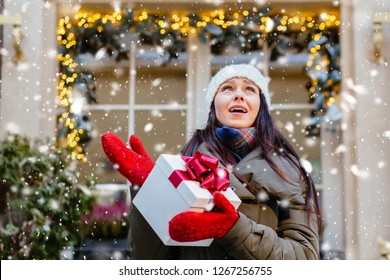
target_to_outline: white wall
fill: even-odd
[[[54,108],[57,66],[56,51],[56,30],[57,26],[56,13],[56,5],[40,0],[25,1],[21,0],[4,0],[4,13],[11,15],[20,14],[22,18],[22,27],[23,38],[21,47],[27,61],[16,66],[12,61],[14,54],[12,30],[12,26],[5,25],[3,31],[4,42],[3,47],[8,54],[1,56],[2,60],[0,118],[0,137],[4,136],[7,130],[21,133],[34,138],[50,136],[54,136],[55,118]]]
[[[342,1],[343,21],[341,35],[343,75],[343,105],[345,109],[343,128],[344,143],[347,149],[344,155],[345,173],[346,247],[347,259],[378,259],[380,255],[378,239],[390,240],[390,139],[386,131],[390,131],[390,111],[388,107],[390,100],[389,90],[390,84],[390,71],[387,63],[376,63],[372,60],[373,56],[373,18],[376,12],[390,12],[390,1],[382,0],[370,1],[360,0]],[[385,59],[390,62],[390,49],[385,46],[390,44],[390,23],[385,23],[383,27],[384,44],[383,51]],[[355,99],[356,103],[350,102]]]

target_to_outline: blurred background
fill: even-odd
[[[178,154],[193,131],[205,125],[204,91],[212,75],[222,67],[234,63],[247,63],[256,66],[268,78],[271,96],[271,112],[278,127],[294,146],[315,181],[325,226],[321,236],[321,258],[326,259],[388,259],[390,252],[390,162],[389,72],[390,50],[385,47],[390,41],[390,2],[385,0],[365,1],[361,0],[327,1],[322,0],[262,1],[114,0],[0,0],[0,89],[0,192],[1,235],[0,246],[2,259],[12,258],[39,259],[132,259],[126,240],[128,226],[129,184],[106,158],[101,147],[100,135],[109,131],[116,133],[125,143],[134,132],[142,139],[148,152],[156,159],[161,153]],[[47,253],[48,244],[58,244],[51,254]]]

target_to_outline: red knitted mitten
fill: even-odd
[[[184,212],[177,215],[169,221],[169,233],[172,239],[180,242],[195,241],[211,238],[221,238],[229,231],[238,219],[238,213],[232,204],[227,200],[223,194],[219,192],[214,192],[214,202],[218,212],[206,212],[202,213],[190,212]]]
[[[130,148],[129,148],[121,141],[119,137],[112,133],[109,132],[102,135],[101,138],[103,149],[107,157],[114,165],[116,169],[134,185],[142,186],[144,182],[154,166],[154,161],[147,153],[140,139],[135,135],[131,135],[129,140]]]

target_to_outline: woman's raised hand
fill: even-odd
[[[103,149],[108,159],[113,163],[115,168],[126,178],[129,180],[132,185],[142,186],[144,182],[154,166],[154,162],[145,149],[140,138],[133,134],[130,136],[129,141],[130,147],[127,147],[118,136],[110,132],[101,135],[101,140]]]

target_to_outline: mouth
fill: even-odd
[[[247,108],[245,106],[239,105],[234,105],[230,107],[229,110],[230,113],[239,113],[243,114],[247,113]]]

